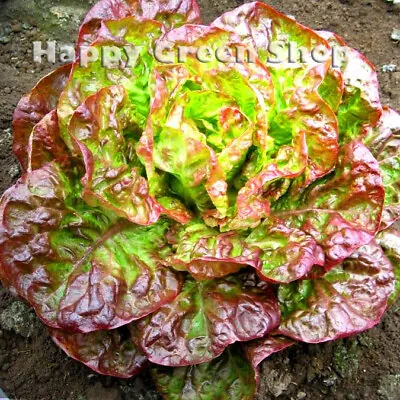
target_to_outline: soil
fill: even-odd
[[[363,399],[400,400],[400,304],[397,303],[378,326],[368,332],[353,338],[320,345],[299,344],[271,357],[263,363],[258,400],[281,399],[323,399],[354,400]],[[127,380],[123,380],[100,376],[68,357],[51,342],[45,329],[28,307],[10,294],[0,284],[0,386],[11,399],[30,400],[121,400],[159,400],[158,396],[147,374]],[[19,170],[11,151],[11,123],[12,113],[20,97],[42,76],[55,66],[47,64],[38,65],[32,61],[31,50],[33,40],[61,39],[70,42],[75,36],[78,22],[84,11],[90,7],[91,1],[16,0],[2,1],[0,13],[0,170],[0,193],[10,186],[19,176]],[[363,52],[376,66],[379,72],[382,102],[400,110],[400,44],[390,39],[393,28],[400,29],[400,8],[381,0],[310,0],[304,1],[272,0],[267,2],[284,13],[294,16],[298,21],[316,29],[332,30],[342,36],[349,45]],[[223,12],[243,3],[238,0],[199,0],[206,24]],[[396,72],[383,72],[382,67],[389,64],[397,65]]]

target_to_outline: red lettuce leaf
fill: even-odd
[[[329,50],[328,42],[311,30],[306,28],[268,6],[259,2],[244,5],[221,16],[212,25],[238,35],[245,44],[255,50],[260,60],[267,65],[272,77],[275,101],[272,107],[273,112],[269,116],[268,134],[273,140],[274,148],[267,153],[257,150],[245,167],[243,176],[249,180],[239,192],[237,203],[237,216],[222,229],[241,229],[255,226],[269,214],[271,203],[284,193],[284,190],[275,190],[274,185],[276,181],[297,178],[297,186],[304,187],[331,171],[336,163],[338,148],[338,125],[334,112],[317,92],[327,73],[329,63],[319,64],[313,61],[309,53],[308,62],[293,61],[288,59],[289,44],[312,49],[319,47]],[[270,45],[278,41],[283,44],[280,61],[274,63],[271,59]]]
[[[56,329],[50,329],[50,334],[55,343],[70,357],[81,362],[94,371],[101,374],[122,378],[129,378],[140,372],[146,367],[148,363],[146,358],[135,344],[128,327],[122,327],[113,330],[84,333],[69,332]]]
[[[72,64],[66,64],[52,72],[40,80],[35,87],[20,100],[14,112],[13,119],[13,130],[14,134],[13,151],[17,158],[24,172],[28,167],[28,145],[32,130],[37,123],[47,114],[56,108],[59,97],[67,82],[71,69]]]
[[[188,270],[195,279],[200,280],[219,278],[238,271],[245,266],[250,265],[254,267],[258,267],[259,249],[250,247],[246,243],[244,235],[241,235],[236,232],[222,233],[215,229],[198,222],[194,222],[181,228],[174,239],[176,243],[174,254],[170,259],[171,265],[180,270]]]
[[[83,45],[90,45],[96,40],[103,25],[103,20],[119,20],[130,17],[134,20],[139,21],[155,20],[159,21],[168,28],[178,27],[187,23],[201,23],[199,9],[197,3],[192,0],[158,0],[154,2],[150,2],[143,0],[101,0],[88,12],[80,28],[77,42],[78,46]]]
[[[326,177],[319,180],[302,192],[293,194],[289,190],[283,198],[275,204],[274,216],[284,221],[287,226],[300,229],[314,238],[325,254],[325,268],[329,269],[343,260],[355,250],[373,239],[379,227],[384,198],[384,191],[378,163],[367,148],[361,142],[355,141],[341,147],[337,165],[334,172]]]
[[[317,32],[328,41],[332,47],[336,45],[336,49],[343,53],[341,57],[339,65],[335,70],[340,71],[344,85],[344,93],[337,114],[339,124],[340,142],[345,143],[363,136],[363,131],[369,126],[374,127],[377,123],[382,113],[382,108],[379,96],[379,85],[375,67],[366,57],[354,49],[347,47],[344,41],[340,37],[333,33],[324,31]]]
[[[87,14],[82,24],[84,24],[94,19],[111,20],[117,20],[132,16],[138,20],[160,20],[167,25],[174,26],[189,23],[201,23],[198,4],[193,0],[157,0],[149,2],[148,0],[100,0]]]
[[[102,30],[96,40],[92,45],[92,51],[98,51],[100,55],[104,46],[112,46],[120,51],[123,57],[121,62],[104,65],[101,57],[94,61],[88,61],[87,65],[79,59],[74,63],[68,83],[60,96],[57,108],[61,135],[73,153],[74,149],[67,127],[74,112],[88,97],[95,94],[100,90],[110,86],[121,85],[127,90],[129,100],[133,109],[132,116],[139,128],[144,128],[149,111],[150,101],[148,90],[149,76],[154,62],[152,49],[155,40],[163,33],[163,25],[155,21],[139,22],[132,17],[116,21],[105,21],[102,26]],[[125,50],[125,45],[136,52],[129,57]]]
[[[244,242],[252,249],[257,249],[259,256],[257,266],[258,274],[261,279],[275,283],[288,283],[301,278],[307,274],[314,265],[324,265],[325,259],[322,249],[317,244],[313,237],[298,229],[287,227],[284,222],[277,219],[269,218],[251,232]]]
[[[396,111],[384,106],[382,115],[376,127],[367,129],[364,141],[378,161],[385,189],[385,200],[380,229],[385,229],[390,226],[400,218],[400,130],[400,116]]]
[[[378,323],[387,307],[388,299],[394,289],[394,277],[392,265],[381,249],[374,241],[367,245],[362,247],[343,262],[341,266],[333,269],[321,278],[313,280],[305,280],[280,286],[278,296],[282,312],[282,320],[277,332],[286,336],[309,343],[318,343],[345,337],[359,333],[372,327]]]
[[[238,341],[247,341],[261,337],[278,326],[280,315],[276,299],[271,290],[255,287],[247,282],[243,282],[241,278],[233,275],[226,278],[200,282],[188,279],[181,293],[176,299],[148,317],[138,322],[139,343],[149,360],[157,364],[168,366],[182,366],[207,362],[220,355],[226,347]]]
[[[289,228],[281,221],[277,219],[267,219],[249,234],[237,231],[221,233],[216,229],[197,222],[184,226],[173,234],[174,254],[169,260],[172,266],[177,269],[190,272],[195,279],[202,280],[222,277],[238,271],[245,266],[251,266],[257,270],[259,277],[263,280],[275,283],[289,283],[306,275],[314,265],[324,265],[325,258],[322,250],[311,236],[296,228]]]
[[[45,164],[54,160],[60,165],[66,168],[70,167],[71,163],[71,157],[65,144],[60,135],[58,123],[57,111],[54,109],[43,117],[34,127],[29,139],[27,151],[28,154],[27,171],[38,169],[45,165]]]
[[[262,132],[262,127],[266,125],[265,117],[272,100],[272,82],[266,69],[259,62],[238,64],[233,62],[225,63],[216,62],[202,63],[192,54],[186,56],[185,66],[173,64],[169,66],[162,65],[154,70],[151,96],[154,100],[147,127],[138,151],[145,163],[150,182],[159,180],[155,172],[156,168],[167,174],[166,179],[170,180],[169,185],[186,202],[204,212],[214,206],[223,217],[227,214],[230,206],[228,191],[233,179],[239,172],[254,141],[264,140],[259,137],[255,140],[252,131]],[[216,28],[189,25],[168,32],[156,45],[169,47],[171,54],[177,54],[178,45],[194,48],[208,44],[215,50],[222,45],[231,45],[233,39],[230,33],[223,32]]]
[[[310,50],[318,46],[329,48],[328,42],[312,30],[300,24],[266,4],[259,2],[254,2],[249,4],[245,4],[231,11],[227,12],[214,21],[211,25],[232,33],[238,36],[242,43],[256,50],[259,58],[263,63],[268,63],[268,68],[273,74],[275,90],[279,99],[283,100],[283,103],[279,102],[281,106],[288,100],[294,92],[304,84],[302,91],[308,84],[313,88],[316,82],[307,75],[318,63],[309,58],[306,63],[287,59],[289,43],[295,44],[299,47],[303,46]],[[286,57],[277,59],[282,62],[277,62],[275,56],[271,59],[270,44],[279,40],[283,44],[282,53]],[[275,79],[275,74],[281,75],[283,79]]]
[[[294,146],[281,146],[275,160],[263,167],[262,171],[247,181],[245,185],[239,190],[236,203],[237,213],[235,217],[222,224],[222,230],[255,228],[260,223],[261,219],[265,218],[271,214],[270,203],[276,193],[273,187],[269,190],[272,184],[281,178],[290,179],[300,176],[305,170],[307,163],[307,154],[305,136],[304,131],[295,140]],[[278,190],[278,198],[282,193]]]
[[[20,296],[27,300],[46,324],[52,327],[81,332],[115,328],[145,316],[175,298],[180,291],[181,283],[179,277],[161,264],[170,252],[165,239],[168,223],[164,221],[149,227],[142,227],[118,219],[95,208],[88,208],[79,197],[79,187],[63,173],[56,164],[52,163],[25,175],[3,195],[0,211],[0,252],[2,273]]]
[[[376,241],[382,248],[386,256],[392,264],[394,271],[395,280],[395,284],[394,289],[389,298],[388,306],[392,306],[399,297],[400,295],[400,234],[396,225],[379,233],[376,237]]]
[[[345,64],[341,66],[341,70],[345,86],[344,94],[341,105],[339,107],[337,117],[338,117],[340,138],[341,142],[347,142],[360,136],[365,126],[369,125],[375,126],[381,116],[382,108],[379,98],[379,87],[378,80],[375,68],[365,57],[354,49],[348,48],[346,51],[346,59]]]
[[[134,223],[142,225],[150,225],[158,220],[164,208],[150,195],[147,181],[143,174],[143,168],[136,155],[135,148],[138,141],[137,125],[131,116],[132,108],[124,88],[120,86],[112,86],[103,89],[94,95],[87,98],[84,104],[77,109],[71,119],[68,128],[70,134],[80,151],[84,160],[86,173],[83,179],[83,199],[92,206],[99,206],[110,210]]]
[[[190,366],[176,368],[160,367],[154,367],[152,370],[152,375],[159,391],[166,400],[213,400],[217,399],[222,400],[250,400],[254,398],[256,388],[254,372],[239,346],[230,346],[222,355],[209,362]]]
[[[269,335],[264,338],[252,341],[245,345],[245,349],[247,357],[250,360],[254,370],[257,370],[259,365],[267,358],[273,354],[291,346],[296,343],[296,342],[289,338],[282,336],[273,336]]]

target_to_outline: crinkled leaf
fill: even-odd
[[[355,141],[341,147],[337,165],[333,173],[317,181],[306,190],[298,194],[293,195],[290,191],[275,205],[274,216],[284,221],[287,226],[300,229],[314,238],[324,251],[326,259],[325,267],[328,269],[339,263],[359,247],[370,242],[379,228],[384,198],[384,191],[378,163],[367,148],[361,142]]]
[[[220,16],[211,25],[238,35],[243,43],[256,50],[259,58],[264,63],[268,63],[268,68],[272,74],[279,108],[285,108],[285,104],[296,90],[303,83],[314,86],[315,82],[307,76],[308,72],[317,65],[311,57],[306,58],[308,62],[303,62],[296,56],[296,60],[288,60],[288,54],[289,44],[306,47],[309,51],[318,46],[329,48],[328,43],[314,31],[301,25],[292,19],[280,13],[271,7],[260,2],[245,4]],[[270,44],[278,41],[282,44],[279,54],[275,57],[270,51]]]
[[[189,271],[197,280],[211,279],[225,276],[238,271],[244,266],[249,265],[257,268],[259,255],[259,249],[255,248],[251,248],[246,244],[245,237],[236,232],[220,233],[215,229],[198,222],[194,222],[183,227],[178,234],[174,254],[171,258],[171,263],[175,268]]]
[[[317,343],[349,336],[361,332],[374,326],[379,322],[387,306],[388,298],[393,291],[394,283],[394,278],[392,265],[381,249],[374,241],[367,245],[362,247],[343,262],[341,266],[333,269],[321,278],[313,280],[305,280],[280,286],[278,296],[282,312],[282,320],[277,332],[286,336],[309,343]]]
[[[296,228],[289,228],[281,221],[277,219],[268,219],[249,234],[237,231],[221,233],[216,229],[197,222],[184,226],[174,238],[175,250],[170,262],[175,268],[189,271],[196,279],[201,280],[221,277],[236,272],[246,265],[256,268],[261,279],[276,283],[287,283],[300,278],[307,274],[314,265],[324,265],[325,258],[322,250],[311,236]]]
[[[108,375],[120,378],[129,378],[140,372],[147,364],[147,359],[135,344],[128,327],[121,327],[113,330],[84,333],[69,332],[56,329],[50,329],[50,334],[55,343],[69,356],[81,362],[96,372],[104,375]]]
[[[152,370],[152,375],[159,391],[166,400],[252,400],[255,394],[256,386],[254,372],[238,346],[231,346],[220,356],[209,362],[191,366],[175,368],[161,367],[154,367]]]
[[[191,0],[161,0],[149,2],[144,0],[101,0],[88,12],[80,28],[77,43],[80,45],[88,45],[93,43],[98,36],[102,28],[102,20],[118,20],[130,17],[137,21],[157,20],[169,28],[180,26],[189,23],[201,23],[199,9],[195,1]]]
[[[149,227],[141,227],[116,218],[95,208],[90,208],[79,199],[79,188],[60,169],[56,164],[51,163],[24,176],[4,194],[0,211],[0,248],[2,273],[16,289],[19,295],[29,301],[43,320],[51,327],[83,332],[115,328],[153,312],[165,303],[171,301],[180,291],[181,283],[176,274],[161,264],[169,252],[164,235],[169,225],[164,221]]]
[[[68,150],[60,135],[56,110],[54,109],[43,117],[34,127],[30,135],[27,151],[28,157],[27,170],[30,171],[41,168],[45,164],[54,160],[59,164],[67,168],[71,165],[71,159]]]
[[[242,64],[214,62],[201,63],[192,53],[186,56],[185,67],[179,65],[161,66],[154,70],[152,97],[154,100],[151,113],[139,153],[143,157],[149,176],[155,176],[155,168],[167,173],[170,187],[191,206],[203,211],[214,205],[221,215],[226,215],[230,206],[229,195],[229,184],[239,172],[254,141],[253,131],[266,124],[265,119],[269,106],[272,102],[272,82],[266,69],[259,63],[246,63]],[[214,51],[221,45],[231,44],[231,34],[213,28],[198,26],[186,26],[168,32],[157,45],[169,47],[169,52],[173,54],[177,53],[178,46],[196,48],[209,44]],[[257,137],[257,141],[265,140]]]
[[[153,1],[143,0],[100,0],[88,13],[84,19],[83,24],[95,19],[118,20],[127,17],[133,17],[138,20],[159,20],[169,26],[178,26],[187,23],[201,23],[198,5],[194,0],[157,0]]]
[[[13,151],[24,171],[28,168],[28,150],[29,140],[33,127],[47,114],[56,108],[58,99],[67,82],[71,69],[71,64],[66,64],[52,72],[40,80],[35,87],[20,100],[14,112],[13,119],[13,130],[14,134]]]
[[[298,177],[298,186],[306,186],[316,179],[325,175],[334,168],[338,150],[338,130],[336,117],[328,104],[318,95],[317,90],[323,81],[328,69],[328,64],[316,64],[310,56],[312,49],[319,47],[329,49],[328,43],[320,36],[264,4],[257,2],[244,5],[218,18],[213,25],[238,35],[245,44],[255,49],[261,61],[266,63],[272,77],[275,94],[275,99],[270,116],[268,132],[275,145],[274,151],[267,155],[258,150],[246,165],[243,176],[249,180],[239,193],[237,205],[237,217],[228,229],[235,229],[253,226],[269,214],[270,203],[285,192],[283,190],[276,191],[273,186],[277,180],[292,179]],[[308,50],[308,62],[293,61],[288,59],[289,43],[298,47],[302,46]],[[279,42],[283,45],[278,62],[271,57],[271,43]],[[285,161],[285,155],[296,162]],[[303,141],[305,146],[298,146]]]
[[[139,128],[143,129],[149,112],[150,100],[148,89],[149,77],[153,62],[153,53],[152,49],[154,40],[162,34],[163,30],[162,24],[155,21],[139,22],[132,17],[116,21],[104,21],[100,35],[92,45],[92,52],[98,51],[99,57],[96,61],[88,61],[87,65],[78,60],[74,63],[69,81],[61,95],[57,108],[61,134],[66,143],[74,151],[67,127],[74,112],[88,97],[109,86],[120,85],[126,89],[132,110],[131,118]],[[101,55],[104,46],[112,46],[116,52],[121,52],[122,60],[117,63],[103,64]]]
[[[364,129],[369,126],[375,126],[380,118],[382,111],[379,95],[379,85],[376,70],[373,64],[360,53],[354,49],[347,47],[343,40],[338,36],[330,32],[320,31],[319,34],[327,40],[331,46],[337,46],[337,50],[340,50],[340,59],[336,60],[340,65],[334,69],[341,72],[344,88],[343,98],[337,112],[339,125],[340,143],[346,143],[362,136]]]
[[[342,74],[337,70],[330,68],[327,73],[323,81],[318,89],[318,92],[320,95],[327,103],[335,113],[336,113],[341,103],[344,91],[344,84]]]
[[[282,193],[273,187],[273,183],[284,178],[288,179],[297,177],[304,172],[307,164],[307,152],[304,131],[296,139],[296,144],[293,146],[283,146],[281,147],[275,160],[268,163],[262,170],[262,171],[247,181],[245,185],[238,192],[236,204],[236,216],[223,225],[223,230],[253,228],[259,224],[262,219],[270,215],[270,204],[277,192],[278,198]]]
[[[375,126],[378,121],[382,112],[382,108],[379,98],[379,87],[378,80],[375,68],[364,56],[353,49],[349,48],[346,51],[346,59],[345,64],[341,67],[342,75],[344,80],[345,88],[343,99],[338,111],[338,115],[340,141],[344,143],[356,138],[360,136],[364,127],[367,125]]]
[[[364,141],[378,161],[382,177],[385,190],[385,201],[381,224],[381,229],[387,228],[400,218],[400,124],[400,116],[396,111],[384,106],[382,115],[376,127],[367,129],[367,135]]]
[[[138,322],[138,327],[141,347],[150,361],[164,366],[184,366],[209,361],[221,354],[226,347],[235,342],[252,340],[261,337],[278,326],[280,315],[276,299],[271,290],[259,288],[242,281],[241,277],[230,276],[225,278],[201,282],[188,279],[181,293],[176,299],[148,317]]]
[[[137,157],[135,150],[140,132],[131,114],[132,110],[124,88],[120,86],[113,86],[101,90],[96,94],[90,97],[77,109],[72,118],[68,128],[70,134],[79,148],[85,163],[86,173],[83,179],[84,188],[83,197],[86,202],[93,206],[100,206],[113,211],[118,215],[140,225],[149,225],[157,221],[163,210],[161,206],[149,193],[147,179],[143,176],[144,170]]]
[[[395,284],[394,289],[389,298],[388,305],[389,306],[393,305],[395,301],[399,298],[400,294],[400,234],[396,227],[392,227],[379,233],[376,237],[376,241],[382,248],[386,256],[392,264],[394,271],[395,280]]]
[[[319,247],[313,237],[298,229],[285,226],[284,222],[277,219],[266,219],[260,226],[259,226],[250,233],[244,242],[252,249],[259,249],[259,261],[256,266],[259,271],[259,275],[261,279],[277,283],[288,283],[301,278],[309,272],[314,265],[324,265],[325,260],[322,249]]]

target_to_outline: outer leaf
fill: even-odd
[[[11,188],[3,195],[0,211],[0,252],[2,273],[15,288],[20,296],[29,301],[43,320],[51,327],[84,332],[115,328],[142,317],[156,310],[163,304],[172,300],[179,293],[181,284],[176,274],[161,265],[161,260],[169,254],[164,235],[169,226],[165,221],[147,228],[116,220],[115,216],[106,214],[97,209],[87,207],[79,198],[79,189],[53,162],[24,176]]]
[[[381,225],[381,229],[387,228],[400,218],[400,197],[399,193],[400,189],[400,116],[396,111],[384,106],[382,115],[376,127],[367,129],[367,135],[364,141],[370,149],[372,153],[378,160],[385,190],[385,204],[382,216]]]
[[[276,204],[274,215],[284,221],[287,226],[300,229],[314,237],[317,243],[324,251],[326,259],[325,268],[329,269],[340,262],[358,248],[372,240],[379,227],[384,198],[384,191],[378,163],[366,147],[361,142],[351,142],[341,148],[337,165],[334,173],[316,182],[300,195],[289,192]]]
[[[283,106],[301,84],[314,86],[316,82],[308,76],[308,72],[317,65],[310,57],[305,63],[297,59],[293,62],[287,58],[289,43],[295,44],[299,47],[302,46],[310,50],[318,46],[329,48],[328,43],[314,31],[301,25],[292,19],[280,13],[271,7],[261,2],[248,3],[224,14],[212,23],[211,25],[238,35],[243,43],[257,50],[258,56],[263,63],[268,63],[268,68],[272,72],[279,105]],[[271,57],[270,44],[278,41],[282,43],[282,53],[275,57]]]
[[[137,125],[131,115],[132,110],[124,88],[120,86],[113,86],[101,90],[96,94],[90,97],[75,111],[68,128],[70,134],[82,153],[87,173],[83,179],[84,188],[83,199],[93,206],[100,205],[106,209],[110,209],[120,216],[140,225],[149,225],[157,221],[163,209],[149,193],[147,180],[143,176],[143,169],[135,153],[135,147],[138,141]]]
[[[92,52],[97,51],[101,55],[104,46],[112,46],[117,48],[124,56],[122,61],[118,63],[112,63],[108,66],[102,64],[102,57],[95,61],[88,62],[86,66],[78,60],[74,63],[69,81],[61,95],[57,109],[61,135],[69,147],[74,150],[67,127],[74,112],[88,97],[96,93],[101,89],[111,86],[120,85],[126,89],[133,109],[132,116],[139,128],[143,128],[148,115],[150,99],[148,91],[149,77],[153,62],[153,53],[152,49],[154,40],[163,33],[163,25],[155,21],[139,22],[132,17],[116,21],[105,21],[97,39],[92,45]],[[124,46],[137,53],[128,58]]]
[[[96,372],[101,374],[108,375],[120,378],[129,378],[140,372],[147,364],[147,359],[136,346],[127,327],[122,327],[117,329],[108,331],[99,331],[84,334],[53,329],[49,329],[52,338],[59,347],[64,350],[67,355],[84,364]]]
[[[127,17],[133,17],[138,20],[160,20],[170,26],[181,25],[187,23],[200,23],[200,15],[197,3],[193,0],[158,0],[150,2],[147,0],[100,0],[87,14],[82,24],[84,24],[94,19],[118,20]]]
[[[353,49],[348,48],[346,52],[347,59],[341,69],[345,85],[345,91],[343,99],[338,111],[338,115],[340,138],[341,142],[345,142],[359,137],[362,132],[363,128],[367,125],[375,126],[381,116],[382,110],[381,104],[379,98],[379,87],[378,80],[375,68],[364,56]]]
[[[161,22],[166,26],[170,28],[179,26],[188,23],[201,23],[199,9],[195,0],[158,0],[150,3],[146,0],[101,0],[88,12],[80,28],[77,43],[80,45],[88,45],[93,43],[98,36],[99,32],[102,28],[102,20],[119,20],[128,17],[133,17],[134,20],[138,21],[157,20]]]
[[[206,362],[220,355],[227,346],[238,341],[246,341],[261,337],[278,326],[279,322],[279,308],[272,291],[251,286],[247,286],[237,277],[231,276],[224,279],[200,282],[187,280],[181,293],[175,300],[147,318],[138,323],[140,341],[140,345],[151,362],[167,366],[182,366]]]
[[[247,357],[251,362],[253,369],[257,371],[259,365],[267,358],[273,354],[291,346],[296,343],[296,342],[289,338],[282,336],[273,336],[269,335],[264,338],[253,341],[245,345],[245,348]]]
[[[322,250],[311,236],[298,229],[285,226],[284,222],[279,220],[270,218],[265,220],[261,225],[251,232],[244,242],[253,249],[258,248],[260,255],[256,267],[259,271],[258,275],[261,279],[277,283],[288,283],[301,278],[309,272],[314,265],[324,265],[325,258]]]
[[[65,86],[71,70],[71,64],[67,64],[52,72],[40,80],[35,87],[20,100],[15,110],[13,117],[13,127],[14,135],[13,150],[23,170],[26,170],[28,166],[28,148],[29,138],[34,127],[42,118],[56,107],[59,96]]]
[[[255,394],[256,388],[254,373],[251,367],[238,346],[231,346],[219,357],[209,362],[191,366],[178,368],[158,367],[153,368],[152,374],[159,391],[166,400],[252,400]]]
[[[385,254],[393,266],[395,279],[395,284],[394,289],[389,298],[388,306],[392,306],[399,297],[400,295],[400,233],[396,228],[392,227],[379,233],[376,238],[377,243],[381,246]]]
[[[172,265],[179,269],[184,269],[188,271],[198,280],[218,278],[236,272],[246,265],[250,265],[254,267],[258,267],[259,249],[255,248],[250,248],[246,243],[244,235],[241,235],[236,232],[222,233],[201,223],[193,223],[183,227],[176,238],[177,243],[174,255],[171,259]]]
[[[41,168],[45,163],[55,160],[61,165],[65,167],[69,167],[71,162],[70,156],[66,146],[60,135],[57,115],[57,111],[54,109],[43,117],[39,123],[35,125],[30,136],[27,150],[28,156],[27,170],[30,171]]]
[[[331,32],[325,31],[317,31],[318,34],[327,41],[334,55],[331,60],[331,64],[323,81],[317,90],[321,96],[329,105],[334,111],[336,113],[342,101],[345,85],[342,74],[339,68],[335,67],[338,62],[337,58],[345,56],[346,45],[342,38]]]
[[[359,52],[347,46],[340,37],[330,32],[319,31],[319,34],[330,42],[331,46],[335,45],[340,48],[344,55],[341,59],[340,65],[337,69],[341,72],[344,83],[344,91],[343,98],[338,110],[338,117],[340,137],[341,143],[346,143],[361,136],[365,128],[369,126],[375,127],[382,113],[382,108],[379,97],[379,83],[374,65]]]
[[[286,336],[309,343],[317,343],[349,336],[361,332],[374,326],[379,322],[387,306],[388,299],[393,290],[394,277],[393,268],[381,249],[375,242],[371,242],[347,258],[340,267],[332,270],[321,278],[313,280],[306,280],[279,287],[279,296],[282,312],[282,319],[278,332]]]

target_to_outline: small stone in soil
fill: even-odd
[[[393,29],[391,35],[391,39],[395,41],[400,41],[400,29],[394,28]]]
[[[382,72],[386,72],[384,73],[391,72],[396,72],[397,69],[397,65],[395,64],[389,64],[387,65],[383,65],[382,68]]]
[[[335,375],[333,375],[328,377],[323,380],[323,384],[328,387],[334,386],[335,385],[337,380],[337,376]]]

